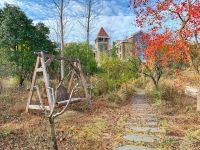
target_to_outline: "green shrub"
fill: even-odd
[[[120,102],[121,104],[122,100],[118,94],[114,92],[110,92],[112,93],[109,93],[107,98],[108,100],[108,101],[119,104]]]
[[[161,99],[167,101],[172,101],[176,99],[179,94],[180,96],[180,93],[178,93],[176,88],[174,87],[176,86],[172,86],[174,85],[163,83],[165,84],[161,84],[159,88],[159,90],[161,94]]]
[[[131,81],[128,83],[122,84],[122,85],[119,90],[118,93],[122,100],[124,101],[128,99],[134,95],[135,94],[135,90],[133,84],[133,82]]]
[[[139,77],[141,78],[135,79],[134,83],[134,87],[135,86],[139,88],[145,88],[149,81],[149,80],[143,77]]]
[[[117,58],[104,58],[101,67],[103,71],[104,69],[104,73],[100,75],[104,78],[105,81],[106,79],[109,87],[110,92],[111,91],[116,91],[120,88],[122,84],[127,83],[132,79],[135,79],[139,77],[139,68],[136,64],[136,60],[132,60],[124,61],[120,60]]]
[[[95,59],[93,55],[92,49],[86,44],[88,43],[70,43],[72,44],[67,44],[65,47],[65,57],[71,59],[79,59],[82,66],[83,71],[86,73],[91,75],[97,72],[98,70],[97,65]]]
[[[178,102],[179,98],[181,95],[180,91],[174,86],[172,82],[170,82],[164,81],[164,82],[160,84],[159,89],[157,89],[153,88],[148,95],[150,96],[154,103],[159,104],[157,105],[161,104],[161,102],[169,103],[170,102],[174,104],[176,104]]]
[[[150,97],[151,96],[153,101],[156,105],[160,105],[162,100],[162,92],[157,90],[157,89],[154,88],[151,92],[150,95],[151,93]]]
[[[92,84],[92,94],[95,96],[99,96],[105,94],[107,94],[109,89],[109,84],[108,86],[107,80],[104,79],[104,78],[97,76],[91,78]]]

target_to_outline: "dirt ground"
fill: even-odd
[[[56,120],[57,139],[59,147],[62,150],[66,149],[69,150],[102,150],[106,149],[110,150],[121,145],[127,144],[122,137],[125,133],[126,124],[132,114],[131,115],[132,104],[130,100],[124,105],[117,105],[106,101],[102,99],[93,100],[93,106],[92,110],[85,110],[83,104],[79,103],[75,104],[63,115]],[[27,114],[24,112],[27,99],[27,91],[23,90],[13,90],[7,92],[1,93],[0,98],[0,149],[5,150],[46,150],[50,149],[49,145],[50,135],[48,119],[41,113],[33,111]],[[172,105],[165,107],[167,106],[158,107],[159,114],[161,117],[160,125],[167,130],[166,136],[174,136],[179,138],[178,140],[170,139],[165,140],[159,145],[159,149],[184,149],[189,147],[193,150],[200,147],[200,121],[199,114],[195,110],[195,101],[187,97],[186,97],[185,101],[190,101],[182,106],[182,111],[176,112],[176,107]]]
[[[121,131],[124,127],[124,123],[129,116],[129,105],[120,106],[101,100],[97,101],[97,100],[93,102],[93,106],[92,110],[84,110],[83,105],[78,103],[76,104],[63,115],[59,117],[56,121],[57,136],[58,144],[60,149],[68,149],[72,150],[79,149],[91,150],[98,149],[111,149],[121,142],[120,136],[122,135]],[[0,139],[0,149],[13,150],[21,149],[26,150],[35,149],[40,150],[50,149],[49,145],[49,141],[50,137],[48,119],[44,117],[44,115],[38,112],[33,111],[28,114],[24,113],[27,96],[27,91],[20,92],[16,90],[6,93],[1,94],[0,99],[1,103],[0,108]]]

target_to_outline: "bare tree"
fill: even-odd
[[[86,41],[88,44],[89,46],[90,42],[90,37],[92,26],[92,24],[97,17],[99,16],[102,11],[102,0],[81,0],[80,4],[81,2],[82,9],[80,13],[79,11],[80,15],[80,19],[78,21],[84,30],[86,35]]]
[[[69,4],[70,0],[52,0],[53,3],[56,8],[56,9],[58,16],[59,19],[57,20],[59,20],[57,24],[60,27],[58,32],[60,36],[60,47],[61,57],[64,57],[64,47],[65,39],[64,41],[65,35],[64,36],[65,31],[64,33],[65,28],[65,24],[66,24],[64,20],[65,20],[64,16],[66,8]],[[63,79],[65,75],[64,70],[64,60],[61,60],[61,80]],[[55,29],[58,30],[58,27]]]
[[[56,100],[54,95],[56,94],[53,94],[53,99],[54,103],[53,104],[53,108],[48,117],[50,125],[51,133],[51,144],[52,150],[58,150],[57,142],[56,138],[55,123],[55,118],[56,118],[61,115],[65,112],[70,102],[71,102],[72,96],[78,85],[78,82],[73,88],[70,95],[69,100],[60,112],[56,112],[55,110]],[[52,91],[53,93],[55,92],[53,91]]]

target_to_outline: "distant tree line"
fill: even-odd
[[[1,71],[0,76],[16,76],[19,80],[19,86],[22,86],[25,80],[31,80],[32,75],[36,59],[34,52],[41,51],[46,51],[50,53],[50,54],[59,55],[59,51],[55,51],[56,44],[52,42],[49,38],[49,32],[50,34],[49,28],[42,23],[33,24],[33,21],[27,17],[25,13],[18,7],[14,6],[15,5],[6,4],[4,8],[0,9],[0,69]],[[84,70],[88,74],[92,74],[97,71],[97,67],[95,59],[93,55],[92,49],[88,48],[89,47],[87,43],[73,43],[65,45],[64,49],[65,53],[65,57],[72,58],[76,58],[80,59],[82,65]],[[59,78],[60,71],[60,67],[59,63],[54,63],[49,70],[54,78]],[[64,71],[67,71],[66,67]]]
[[[12,5],[6,4],[4,8],[0,10],[0,38],[1,60],[5,59],[7,60],[2,65],[6,66],[7,63],[11,63],[12,65],[6,67],[12,68],[13,74],[17,76],[19,79],[19,85],[22,86],[25,79],[30,79],[31,77],[34,66],[36,56],[35,58],[34,52],[43,50],[47,51],[51,53],[54,53],[54,49],[55,47],[54,43],[51,42],[48,36],[49,34],[49,29],[42,23],[38,23],[34,25],[32,20],[28,18],[24,12],[20,10],[20,8]]]

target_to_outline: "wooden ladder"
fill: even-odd
[[[49,78],[49,74],[47,72],[47,67],[53,60],[54,59],[50,58],[46,61],[45,62],[44,52],[39,52],[40,56],[38,55],[32,79],[32,81],[29,94],[26,108],[26,112],[28,112],[29,109],[33,109],[46,110],[51,111],[53,109],[53,105],[55,98],[53,96],[54,93],[52,88],[50,87]],[[40,92],[39,87],[35,85],[38,72],[39,73],[43,73],[43,77],[46,91],[47,95],[48,101],[49,106],[44,106],[44,102],[43,104]],[[36,88],[38,98],[39,98],[40,105],[31,105],[31,101],[33,97],[33,94],[35,90]]]

